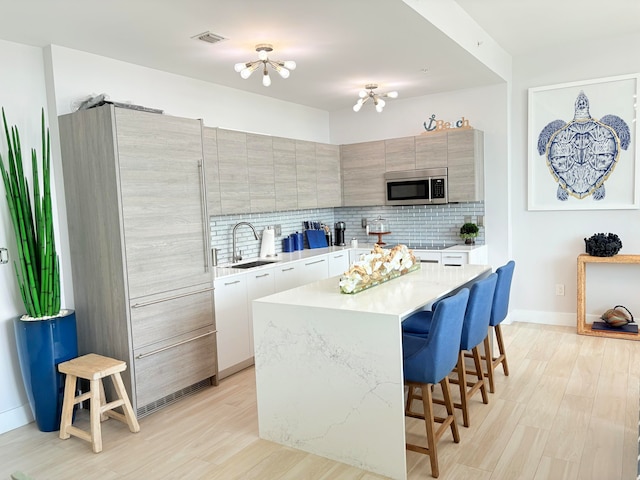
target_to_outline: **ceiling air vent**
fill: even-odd
[[[213,44],[217,43],[221,41],[228,40],[224,37],[207,31],[203,33],[196,35],[192,37],[191,38],[200,40],[209,43]]]

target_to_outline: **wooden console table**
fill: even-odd
[[[591,256],[587,254],[580,254],[577,259],[577,334],[614,338],[619,338],[631,340],[640,340],[640,335],[636,334],[619,332],[608,330],[592,330],[591,325],[586,323],[586,311],[585,306],[586,300],[585,296],[586,288],[586,263],[593,263],[622,264],[640,264],[640,255],[615,255],[611,257],[603,257]]]

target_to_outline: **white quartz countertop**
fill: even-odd
[[[338,283],[339,277],[334,277],[268,296],[254,301],[287,305],[296,305],[329,310],[355,311],[393,315],[402,318],[427,305],[432,301],[453,291],[461,285],[471,281],[491,271],[491,267],[487,265],[446,266],[433,264],[423,264],[420,269],[363,291],[356,294],[341,294]]]

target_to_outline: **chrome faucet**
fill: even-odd
[[[256,231],[254,227],[251,223],[247,222],[239,222],[233,227],[232,238],[232,264],[242,260],[241,252],[236,256],[236,232],[239,226],[243,225],[247,225],[252,229],[255,239],[258,240],[258,236]]]

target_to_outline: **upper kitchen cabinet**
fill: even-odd
[[[318,205],[317,180],[316,152],[314,142],[295,140],[296,156],[296,166],[297,196],[298,200],[297,205],[298,209],[316,208]]]
[[[358,206],[381,205],[385,203],[384,181],[385,165],[385,141],[375,141],[340,146],[342,165],[343,206]]]
[[[448,168],[448,196],[449,202],[484,201],[484,151],[483,132],[475,129],[448,130],[447,164]]]
[[[229,130],[217,129],[218,160],[221,209],[221,213],[250,213],[251,209],[250,194],[249,174],[247,150],[247,133]]]
[[[208,217],[205,185],[206,167],[203,163],[203,131],[201,121],[106,106],[76,112],[59,118],[61,148],[76,312],[78,317],[78,340],[80,353],[93,352],[126,361],[130,365],[122,376],[138,415],[148,413],[172,400],[210,384],[217,375],[216,344]]]
[[[272,141],[272,137],[264,135],[252,134],[247,134],[246,138],[247,142],[248,171],[251,212],[270,212],[276,210],[276,202],[273,147]]]
[[[417,169],[421,169],[439,167],[447,167],[448,163],[448,136],[447,131],[438,132],[421,135],[415,137],[415,164]]]
[[[296,209],[298,200],[296,157],[296,142],[292,139],[277,137],[273,137],[272,140],[274,169],[275,177],[275,210],[278,211]]]
[[[217,128],[203,127],[203,151],[206,175],[207,201],[208,213],[211,215],[218,215],[222,214],[219,174],[218,149],[217,140]]]
[[[340,146],[334,145],[315,143],[315,151],[317,183],[317,208],[338,207],[342,205],[342,195],[340,167]]]
[[[402,137],[404,138],[389,139],[385,141],[385,168],[387,172],[396,171],[401,171],[414,170],[416,167],[416,146],[414,137]]]

